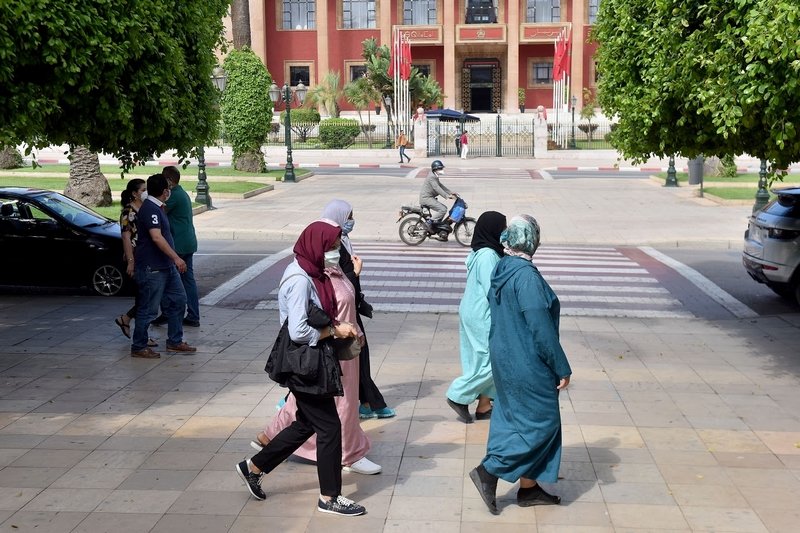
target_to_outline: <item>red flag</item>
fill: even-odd
[[[406,40],[401,45],[400,73],[400,78],[403,80],[407,80],[410,78],[412,65],[411,52],[411,47],[410,42]]]
[[[558,81],[561,77],[563,72],[562,65],[562,51],[564,47],[563,34],[564,32],[560,33],[555,42],[555,47],[553,65],[552,77],[554,81]]]

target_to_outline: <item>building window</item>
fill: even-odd
[[[315,0],[283,0],[283,29],[288,30],[295,29],[300,30],[315,29]]]
[[[403,25],[429,25],[437,23],[437,0],[404,0],[403,5]]]
[[[302,82],[306,87],[310,86],[310,66],[289,66],[289,79],[290,85],[295,86]]]
[[[376,2],[373,0],[343,0],[342,7],[342,27],[346,29],[364,29],[376,27]]]
[[[425,77],[429,77],[431,74],[431,65],[429,64],[412,64],[412,67],[417,69],[421,76]]]
[[[540,61],[532,63],[531,74],[531,83],[534,85],[543,85],[552,84],[553,80],[552,77],[553,65],[552,61]]]
[[[494,4],[494,0],[466,0],[466,9],[465,24],[490,24],[497,23],[497,9]]]
[[[527,0],[527,6],[526,23],[547,23],[560,22],[560,0]]]
[[[367,69],[366,65],[349,65],[349,80],[354,81],[367,75]]]
[[[588,20],[589,24],[594,24],[596,21],[597,15],[599,8],[600,0],[588,0]]]

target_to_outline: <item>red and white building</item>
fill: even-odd
[[[390,45],[394,28],[410,41],[413,65],[439,82],[445,95],[444,107],[476,113],[485,112],[517,113],[519,108],[518,89],[525,90],[525,108],[553,107],[553,68],[556,38],[563,32],[568,36],[570,45],[564,66],[569,76],[567,95],[575,95],[580,107],[584,88],[595,88],[595,72],[593,56],[597,44],[586,42],[601,0],[250,0],[252,48],[264,61],[274,80],[279,86],[287,82],[294,86],[301,81],[310,88],[329,71],[340,71],[344,83],[363,75],[362,41],[373,37],[381,44]]]

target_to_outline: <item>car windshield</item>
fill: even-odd
[[[63,195],[51,194],[46,195],[42,195],[37,198],[43,205],[72,223],[81,227],[95,226],[107,224],[109,220],[79,203]]]

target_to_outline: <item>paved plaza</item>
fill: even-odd
[[[129,299],[6,293],[0,296],[0,532],[352,532],[643,532],[648,531],[795,532],[800,521],[800,349],[800,313],[740,318],[730,314],[707,320],[670,303],[670,316],[591,316],[578,312],[562,315],[561,338],[574,372],[570,387],[561,396],[564,448],[560,482],[547,488],[564,499],[559,507],[520,508],[515,504],[516,487],[501,481],[498,489],[500,516],[491,516],[466,475],[483,457],[489,422],[463,425],[444,402],[446,389],[459,370],[457,313],[379,311],[366,325],[375,379],[398,417],[361,423],[374,443],[368,457],[384,467],[377,477],[345,472],[343,494],[368,507],[365,517],[340,518],[315,511],[318,488],[315,466],[289,460],[262,481],[267,500],[252,500],[234,471],[234,464],[253,453],[248,443],[271,417],[285,390],[270,382],[262,368],[279,326],[275,310],[202,305],[200,329],[186,329],[187,341],[199,347],[195,355],[166,355],[159,360],[130,359],[128,343],[112,320],[129,306]],[[469,199],[471,211],[532,212],[542,222],[544,251],[561,247],[679,246],[738,247],[750,207],[718,205],[694,196],[688,187],[670,191],[649,180],[541,180],[502,176],[503,167],[483,162],[463,167],[484,170],[495,179],[456,178],[446,183]],[[353,236],[367,244],[376,270],[393,261],[384,247],[396,237],[396,212],[401,202],[414,201],[420,182],[411,171],[408,176],[313,176],[297,184],[278,183],[274,192],[246,200],[218,200],[218,209],[196,217],[201,238],[258,238],[291,241],[331,197],[345,197],[354,204],[357,223]],[[252,297],[268,302],[272,286]],[[163,350],[166,330],[153,328]]]

